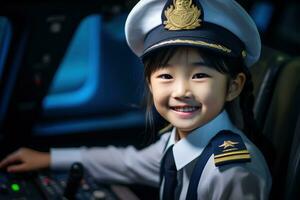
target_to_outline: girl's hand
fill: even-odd
[[[20,172],[24,172],[36,170],[44,168],[48,168],[50,165],[50,155],[49,153],[41,152],[27,148],[21,148],[16,151],[10,154],[0,162],[0,169],[6,167],[8,172],[15,173]]]

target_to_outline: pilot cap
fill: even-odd
[[[259,34],[256,25],[247,13],[238,3],[233,0],[141,0],[135,6],[129,14],[125,26],[125,34],[128,45],[137,56],[142,58],[151,52],[162,47],[171,46],[192,46],[231,57],[242,57],[248,67],[255,63],[259,58],[261,50],[261,43]]]

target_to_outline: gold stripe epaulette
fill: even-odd
[[[216,166],[220,166],[231,163],[249,162],[251,160],[251,156],[241,136],[229,130],[223,130],[218,133],[212,140],[212,144],[214,156],[214,162]]]
[[[226,162],[241,161],[245,161],[250,159],[251,158],[250,154],[248,150],[240,150],[242,151],[237,151],[221,154],[214,156],[214,161],[216,166],[217,166]]]

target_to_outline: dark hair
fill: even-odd
[[[233,58],[227,57],[212,53],[207,51],[199,50],[199,52],[207,64],[208,61],[209,65],[221,73],[226,74],[230,79],[234,79],[240,73],[244,73],[246,77],[244,87],[239,97],[232,101],[225,104],[225,108],[229,115],[232,122],[239,128],[244,131],[247,136],[252,140],[255,140],[257,130],[254,118],[253,108],[254,104],[253,85],[251,75],[242,58]],[[144,73],[146,83],[150,82],[150,78],[152,73],[159,69],[164,67],[172,56],[180,47],[165,47],[167,48],[162,48],[147,55],[143,58],[144,68],[145,66]],[[152,110],[153,106],[153,99],[148,87],[145,88],[146,94],[146,100],[147,104],[146,115],[147,123],[150,127],[154,126]],[[229,80],[228,82],[228,88],[229,86]]]

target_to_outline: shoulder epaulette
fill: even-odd
[[[245,145],[240,135],[239,135],[228,130],[224,130],[220,132],[212,139],[212,146],[214,154],[214,161],[216,166],[220,166],[231,163],[246,162],[250,162],[251,158],[250,154]]]
[[[162,128],[159,132],[159,134],[161,134],[165,133],[169,131],[173,128],[173,125],[172,124],[168,124],[166,127]]]

